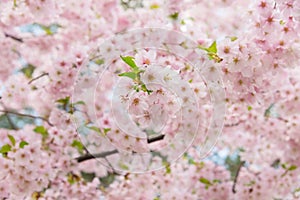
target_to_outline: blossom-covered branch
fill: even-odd
[[[28,114],[19,113],[14,111],[6,110],[0,110],[0,112],[7,114],[11,114],[16,115],[23,117],[26,117],[34,119],[40,119],[48,123],[48,125],[53,126],[53,125],[49,120],[45,118],[40,116],[36,116]]]

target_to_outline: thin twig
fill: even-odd
[[[21,38],[19,38],[15,36],[5,33],[4,32],[5,37],[8,37],[18,42],[23,43],[23,39]]]
[[[115,150],[104,152],[96,154],[92,154],[88,153],[77,158],[76,159],[79,163],[82,162],[92,159],[99,158],[106,158],[108,156],[118,153],[119,151],[115,149]],[[160,135],[152,138],[148,138],[148,143],[152,143],[157,141],[162,140],[164,139],[165,135]]]
[[[245,161],[243,161],[239,164],[235,177],[234,178],[234,182],[232,188],[232,192],[235,193],[236,193],[236,186],[238,178],[241,168],[245,163]]]
[[[224,127],[233,127],[238,126],[242,123],[246,121],[245,120],[241,120],[235,123],[229,124],[225,124]]]
[[[35,81],[38,80],[38,79],[44,77],[42,76],[47,76],[50,74],[48,73],[42,73],[42,74],[32,79],[27,83],[30,84]]]
[[[115,150],[104,152],[96,154],[91,154],[89,153],[84,155],[77,158],[76,159],[79,163],[82,162],[92,159],[97,158],[104,158],[111,155],[118,153],[118,150],[115,149]]]
[[[25,117],[36,119],[40,119],[46,122],[51,126],[53,126],[53,124],[49,122],[49,120],[43,117],[30,115],[31,114],[24,114],[12,111],[6,110],[0,110],[0,112],[2,112],[8,114],[12,114],[20,116]]]

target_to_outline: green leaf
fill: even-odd
[[[215,179],[214,178],[213,183],[221,183],[221,180],[217,179]]]
[[[208,48],[204,47],[200,45],[197,47],[199,48],[206,51],[208,56],[210,60],[216,60],[214,61],[218,63],[221,62],[223,59],[218,56],[217,53],[217,44],[215,40]]]
[[[248,183],[244,184],[244,185],[249,187],[254,185],[256,182],[252,180]]]
[[[296,188],[293,192],[293,193],[297,193],[300,192],[300,188]]]
[[[80,181],[80,177],[74,174],[70,173],[67,175],[67,179],[68,181],[71,185],[75,183]]]
[[[163,165],[164,165],[166,170],[166,174],[171,174],[171,170],[170,163],[166,161],[163,161]]]
[[[151,8],[152,10],[160,8],[161,7],[157,4],[153,4],[150,6],[150,10]]]
[[[8,133],[8,137],[12,145],[15,146],[16,142],[15,138],[11,135],[9,134]]]
[[[58,24],[54,23],[47,26],[48,25],[45,25],[37,23],[33,23],[32,25],[36,26],[42,29],[46,34],[47,35],[52,35],[56,33],[58,28],[61,28],[62,26]]]
[[[106,136],[108,132],[112,130],[109,128],[104,128],[103,133],[104,131],[104,133]]]
[[[84,146],[80,141],[76,140],[75,139],[71,145],[71,146],[75,148],[81,153],[83,152]]]
[[[233,42],[238,39],[236,36],[232,36],[234,37],[230,37],[231,41]]]
[[[22,73],[23,71],[23,73],[26,77],[30,79],[31,77],[32,79],[32,75],[34,71],[36,68],[36,67],[30,64],[28,64],[20,70]]]
[[[247,110],[248,108],[248,111],[251,111],[253,108],[250,106],[248,106]]]
[[[207,50],[208,52],[213,53],[217,53],[217,45],[216,41],[214,41]]]
[[[179,12],[176,12],[168,16],[170,18],[174,20],[177,20],[179,16]]]
[[[48,131],[46,130],[44,126],[37,126],[34,130],[34,132],[41,134],[43,137],[47,137],[48,135]]]
[[[206,185],[212,185],[212,184],[208,179],[201,177],[199,180],[200,182]]]
[[[108,175],[104,177],[102,177],[100,178],[101,184],[105,187],[109,187],[110,185],[111,184],[115,181],[116,177],[117,176],[113,173],[108,173]]]
[[[282,168],[285,169],[287,169],[286,164],[282,164]]]
[[[58,103],[60,103],[64,105],[69,104],[70,100],[70,96],[65,97],[67,98],[63,98],[56,101]]]
[[[293,165],[292,165],[286,170],[291,171],[298,169],[297,168],[297,166]]]
[[[121,168],[121,169],[125,170],[129,170],[129,167],[123,163],[119,163],[119,165]]]
[[[124,56],[126,57],[120,56],[123,61],[128,65],[131,67],[134,72],[138,72],[139,70],[139,69],[135,62],[133,57],[129,56]]]
[[[86,105],[84,101],[79,101],[74,103],[72,104],[74,105]]]
[[[134,80],[137,78],[137,74],[134,72],[125,72],[120,74],[119,75],[119,76],[123,76],[128,77]]]
[[[208,48],[201,46],[199,46],[199,48],[208,52],[208,53],[215,54],[217,53],[217,44],[215,40]]]
[[[104,59],[98,59],[94,61],[95,64],[100,65],[104,64]]]
[[[23,148],[27,145],[29,145],[29,143],[25,141],[21,141],[19,144],[19,147],[22,148]]]
[[[70,103],[70,96],[68,96],[62,99],[57,100],[56,102],[60,104],[58,107],[59,108],[69,113],[73,114],[74,110],[74,105],[78,104],[82,104],[83,103],[84,105],[84,102],[79,103],[81,102],[80,101],[73,104]]]
[[[150,94],[154,91],[151,90],[148,90],[145,84],[142,84],[141,87],[142,91],[147,92],[149,94]]]
[[[92,182],[96,176],[96,174],[94,173],[87,173],[82,171],[81,174],[82,178],[87,182]]]
[[[87,126],[88,129],[89,127],[89,129],[94,131],[98,133],[102,133],[100,129],[100,128],[93,126]]]
[[[0,150],[1,155],[2,154],[7,154],[10,150],[11,152],[11,145],[7,144],[5,145],[3,145]]]

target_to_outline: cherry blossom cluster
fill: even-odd
[[[143,199],[147,200],[174,199],[300,199],[300,134],[300,96],[300,0],[166,0],[162,1],[138,0],[90,0],[82,1],[64,0],[1,0],[0,8],[0,199]],[[151,38],[139,36],[113,40],[108,46],[100,45],[115,35],[120,36],[131,29],[150,28],[161,28],[183,34],[195,43],[158,32]],[[221,135],[215,145],[215,151],[204,152],[208,140],[216,136],[210,128],[221,118],[213,113],[226,103],[226,114]],[[218,99],[208,80],[218,77],[219,75],[227,97]],[[128,51],[128,47],[145,42],[148,46]],[[79,87],[75,84],[78,78],[81,82],[78,99],[71,99]],[[149,44],[158,44],[161,40],[165,49],[148,48]],[[228,152],[214,160],[214,152]],[[107,56],[110,61],[97,57],[98,52]],[[197,60],[201,66],[193,66],[188,60]],[[134,171],[151,171],[144,174],[130,173]],[[83,67],[89,69],[86,74],[80,72]],[[213,100],[222,102],[214,107]],[[82,116],[74,120],[74,114]],[[172,53],[181,51],[181,55]]]

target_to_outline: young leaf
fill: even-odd
[[[103,133],[104,131],[104,135],[105,135],[112,129],[108,128],[104,128]]]
[[[119,75],[119,76],[123,76],[128,77],[134,80],[137,78],[137,74],[133,72],[125,72],[120,74]]]
[[[32,75],[36,67],[30,64],[28,64],[20,70],[22,71],[20,72],[24,72],[23,73],[26,77],[30,79],[31,77],[32,79]]]
[[[75,148],[81,153],[83,152],[84,146],[80,141],[76,140],[75,139],[71,145],[71,146]]]
[[[25,141],[21,141],[19,144],[19,147],[22,148],[23,148],[27,145],[29,145],[29,143]]]
[[[84,101],[79,101],[74,103],[72,104],[74,105],[86,105]]]
[[[177,20],[179,16],[179,12],[176,12],[168,16],[170,18],[174,20]]]
[[[202,177],[199,179],[200,182],[206,185],[210,185],[209,186],[213,184],[207,179]]]
[[[60,103],[64,105],[65,105],[69,104],[70,98],[68,95],[66,98],[60,99],[55,102]]]
[[[217,44],[215,40],[208,48],[201,46],[199,46],[199,48],[208,52],[208,53],[215,54],[217,53]]]
[[[129,170],[129,167],[123,163],[119,163],[119,165],[121,168],[121,169],[125,170]]]
[[[297,169],[297,167],[298,166],[292,165],[286,170],[292,171]]]
[[[9,133],[8,137],[12,145],[15,146],[16,142],[15,138],[11,135]]]
[[[5,145],[3,145],[0,150],[0,151],[1,154],[5,154],[9,152],[10,150],[11,152],[11,145],[7,144]]]
[[[207,50],[208,52],[213,53],[217,53],[217,45],[216,41],[214,41]]]
[[[104,64],[104,59],[98,59],[94,61],[95,64],[100,65]]]
[[[94,131],[98,133],[102,133],[100,129],[100,128],[93,126],[89,126],[91,127],[87,126],[88,129],[89,127],[89,129]]]
[[[234,36],[230,38],[232,42],[233,42],[238,39],[236,36]]]
[[[34,132],[41,134],[43,137],[47,137],[48,135],[48,131],[46,130],[44,126],[37,126],[34,130]]]
[[[131,67],[134,72],[138,72],[139,70],[139,69],[135,62],[133,57],[129,56],[124,56],[126,57],[120,56],[123,61],[128,65]]]
[[[152,10],[160,8],[161,7],[157,4],[153,4],[150,6],[150,10],[151,8]]]

